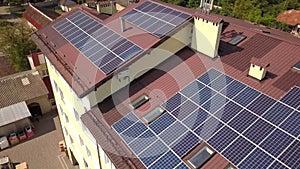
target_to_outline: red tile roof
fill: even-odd
[[[200,11],[196,11],[193,16],[199,18],[203,18],[201,19],[207,20],[214,23],[221,23],[223,21],[221,17],[213,15],[207,14],[204,13]]]
[[[285,11],[279,14],[276,19],[279,21],[286,23],[290,25],[295,26],[298,24],[300,24],[300,10],[296,10],[292,9],[292,10]]]

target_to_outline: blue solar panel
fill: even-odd
[[[188,20],[191,16],[167,7],[162,6],[153,2],[152,2],[147,1],[135,8],[133,10],[122,16],[123,19],[144,30],[160,38],[166,35],[175,28],[184,22]]]
[[[198,78],[198,80],[205,84],[208,84],[214,80],[219,76],[222,74],[218,71],[214,69],[211,69],[204,74]]]
[[[184,96],[179,93],[178,93],[172,97],[168,100],[162,105],[166,110],[170,112],[172,111],[185,101],[187,99]]]
[[[269,135],[260,145],[260,147],[261,147],[271,154],[275,157],[276,157],[283,152],[283,151],[293,140],[293,138],[287,134],[282,131],[281,131],[278,129],[277,129]]]
[[[279,160],[280,160],[293,169],[299,169],[300,167],[300,144],[299,140],[296,140],[286,149],[282,155],[280,155]]]
[[[214,95],[210,100],[209,100],[204,104],[202,106],[203,108],[211,113],[214,113],[223,106],[225,105],[228,100],[227,98],[219,94]]]
[[[132,113],[130,113],[128,114],[120,120],[114,124],[113,125],[112,127],[119,133],[123,132],[125,130],[132,125],[137,121],[138,121],[138,118]]]
[[[273,104],[277,101],[266,95],[263,94],[261,95],[257,98],[248,106],[247,107],[248,109],[252,111],[258,115],[261,115],[273,105]]]
[[[240,112],[243,108],[238,105],[235,103],[231,101],[227,102],[224,106],[225,107],[223,107],[213,114],[215,115],[215,116],[224,122],[227,122]]]
[[[165,113],[156,120],[149,125],[150,128],[157,134],[159,134],[160,133],[174,122],[177,120],[174,117],[168,113]]]
[[[186,164],[182,163],[175,168],[176,169],[190,169]]]
[[[255,143],[258,144],[268,136],[275,128],[275,127],[265,121],[261,119],[260,119],[257,121],[242,134],[245,136],[250,140]]]
[[[188,100],[185,102],[179,107],[172,112],[172,113],[177,119],[182,120],[189,115],[199,107],[191,101],[189,100]]]
[[[178,138],[178,140],[171,145],[172,150],[180,157],[183,157],[185,155],[201,141],[196,135],[189,131],[182,136],[183,137]]]
[[[160,158],[155,163],[148,168],[151,169],[155,169],[164,168],[168,168],[170,169],[176,167],[181,161],[182,160],[178,158],[173,152],[170,151],[168,152]]]
[[[255,148],[255,145],[254,145],[242,137],[239,137],[238,139],[233,142],[230,146],[225,149],[222,153],[225,157],[235,165],[238,165],[241,161],[243,159]]]
[[[241,162],[238,166],[239,169],[266,169],[274,160],[273,158],[261,150],[262,149],[257,148],[247,157]]]
[[[191,101],[192,100],[199,105],[202,105],[204,103],[213,96],[216,92],[209,88],[210,87],[205,87],[193,96],[191,97]]]
[[[226,75],[223,74],[219,76],[213,81],[209,84],[210,87],[218,91],[219,91],[224,88],[231,82],[234,80],[230,77]]]
[[[130,127],[128,128],[122,133],[120,135],[124,140],[127,143],[129,143],[136,138],[141,134],[147,130],[147,128],[143,123],[139,122],[136,123]]]
[[[294,87],[280,100],[283,102],[289,105],[294,108],[298,108],[300,105],[300,88],[295,86],[296,87]]]
[[[289,168],[283,165],[283,164],[278,161],[276,161],[267,169],[287,169]]]
[[[251,102],[259,95],[260,95],[260,92],[257,91],[249,87],[247,87],[242,91],[235,97],[232,99],[243,106],[246,106]]]
[[[162,156],[163,154],[169,150],[169,148],[163,144],[160,140],[158,140],[155,142],[150,146],[146,149],[140,154],[138,156],[146,167],[150,166],[153,162]]]
[[[274,124],[274,125],[278,125],[287,117],[293,112],[293,109],[290,108],[279,102],[276,103],[276,104],[265,113],[264,113],[263,117],[267,120]]]
[[[221,152],[234,140],[239,136],[238,133],[234,132],[233,130],[226,126],[225,126],[215,134],[207,141],[210,145],[212,147],[219,152]]]
[[[138,154],[148,147],[151,144],[157,140],[157,138],[155,134],[149,130],[146,131],[146,132],[142,134],[137,138],[129,144],[129,146],[133,151],[136,154]]]
[[[247,110],[243,109],[245,110],[243,110],[229,122],[229,125],[240,133],[241,133],[247,128],[255,121],[259,118]]]
[[[234,97],[246,87],[247,86],[238,81],[234,80],[233,81],[220,91],[223,94],[229,98],[233,98]]]
[[[183,121],[184,124],[188,127],[193,130],[194,129],[196,128],[201,124],[207,119],[210,117],[211,117],[206,111],[201,108],[198,109],[191,114],[184,120]]]
[[[187,132],[188,129],[183,125],[179,122],[177,121],[174,123],[161,133],[160,133],[159,137],[168,145],[169,145],[175,140],[180,137],[183,133]]]
[[[205,87],[203,84],[197,81],[193,81],[193,82],[183,89],[182,89],[181,93],[187,97],[191,97],[193,95],[198,92]]]
[[[142,51],[142,49],[136,45],[129,41],[123,38],[125,42],[116,46],[106,47],[113,41],[119,37],[121,37],[120,35],[109,29],[91,17],[81,11],[77,11],[70,16],[57,23],[53,25],[53,28],[59,33],[75,47],[81,52],[96,66],[105,74],[109,74],[123,63],[129,59]],[[98,45],[96,50],[91,50],[89,51],[82,46],[88,46],[84,43],[91,40],[95,41]],[[106,61],[106,56],[100,54],[94,55],[103,49],[106,49],[108,52],[107,56],[109,56]],[[93,45],[87,45],[90,47],[95,46]],[[109,38],[112,36],[113,34],[113,38]]]
[[[292,115],[285,120],[280,126],[280,127],[289,133],[295,136],[296,137],[298,137],[300,133],[300,112],[296,111],[292,113]]]
[[[211,117],[207,120],[197,128],[194,131],[199,137],[205,140],[207,140],[209,138],[222,127],[225,125],[217,119],[213,117]]]

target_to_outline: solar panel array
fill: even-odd
[[[107,27],[103,25],[91,17],[81,11],[77,11],[68,17],[60,21],[53,25],[53,28],[59,33],[92,62],[95,65],[106,74],[111,72],[123,63],[137,54],[143,50],[141,48]]]
[[[188,20],[191,16],[191,15],[172,9],[153,2],[152,2],[147,1],[142,4],[126,14],[122,16],[123,19],[144,30],[160,38],[165,35],[166,35],[171,31],[184,22]]]
[[[295,169],[300,168],[300,120],[299,101],[300,87],[293,87],[281,100],[276,100],[214,69],[211,69],[184,88],[164,103],[161,105],[166,109],[165,113],[148,126],[144,125],[138,129],[135,126],[140,123],[143,124],[133,113],[131,113],[114,124],[113,128],[119,133],[122,138],[147,167],[151,167],[164,168],[167,163],[162,163],[162,158],[166,158],[172,161],[176,161],[177,166],[185,164],[176,158],[181,159],[194,148],[203,140],[238,168],[242,169],[257,168],[261,169],[272,168],[288,168]],[[149,155],[155,159],[145,161],[142,155]],[[145,136],[151,131],[151,137],[146,138],[152,141],[146,141]],[[159,149],[155,150],[153,149],[156,144],[159,144]],[[129,128],[127,123],[128,119],[132,119]],[[125,130],[134,130],[135,135]],[[127,139],[127,137],[132,137],[132,139]],[[121,130],[123,127],[125,131]]]

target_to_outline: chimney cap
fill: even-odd
[[[250,63],[261,67],[266,68],[270,66],[270,63],[262,60],[262,59],[257,58],[253,57],[252,57],[250,61]]]
[[[214,23],[222,23],[223,21],[223,19],[219,17],[215,16],[211,14],[204,13],[200,11],[196,11],[193,16],[196,17],[204,19]]]

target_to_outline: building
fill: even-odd
[[[299,95],[300,78],[299,69],[299,39],[283,32],[235,19],[202,12],[156,1],[142,0],[105,19],[85,6],[81,6],[60,17],[49,25],[33,34],[32,38],[45,55],[49,73],[58,109],[68,154],[73,164],[79,164],[80,168],[199,168],[214,169],[229,168],[299,168],[299,141],[300,127],[299,108],[300,104]],[[277,106],[283,111],[284,115],[278,114]]]
[[[0,79],[0,94],[1,98],[0,105],[0,129],[0,135],[9,135],[11,131],[16,131],[21,128],[24,128],[24,126],[30,124],[29,118],[33,116],[41,115],[51,111],[51,105],[48,99],[48,91],[43,82],[38,72],[30,70],[31,71],[27,71],[14,74],[1,78]]]
[[[300,29],[300,10],[296,10],[292,9],[293,10],[288,10],[283,12],[278,15],[276,19],[279,21],[283,22],[291,26],[292,28],[292,32],[290,33],[292,33],[299,37]]]

